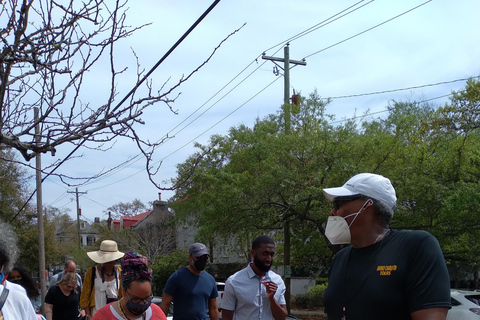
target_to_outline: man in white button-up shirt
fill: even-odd
[[[265,234],[256,238],[252,244],[251,254],[253,261],[246,267],[228,278],[225,284],[225,289],[221,304],[223,320],[273,320],[285,320],[287,316],[287,309],[284,294],[286,289],[282,278],[277,274],[270,270],[275,252],[275,245],[273,240]]]

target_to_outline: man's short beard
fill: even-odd
[[[253,262],[256,267],[263,272],[267,272],[269,271],[271,267],[271,262],[268,266],[266,265],[255,256],[254,255],[254,260]]]

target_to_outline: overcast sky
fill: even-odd
[[[326,111],[339,119],[352,117],[368,110],[375,112],[383,111],[391,100],[419,100],[441,97],[430,102],[442,105],[449,100],[446,95],[465,86],[465,82],[457,80],[480,75],[480,0],[393,1],[389,0],[363,1],[336,1],[304,0],[294,1],[222,0],[206,18],[152,75],[154,83],[161,84],[171,76],[170,84],[201,64],[227,35],[245,25],[222,45],[209,63],[180,88],[181,94],[174,105],[179,115],[172,114],[164,105],[157,105],[144,115],[145,126],[137,128],[147,139],[157,140],[168,134],[175,137],[164,144],[155,155],[155,161],[164,161],[155,180],[160,183],[176,176],[176,164],[184,162],[195,150],[194,141],[205,144],[212,134],[226,134],[229,128],[241,124],[252,125],[256,119],[277,112],[283,101],[283,78],[273,73],[274,63],[260,59],[263,52],[270,56],[283,57],[283,46],[290,42],[290,59],[299,60],[305,58],[307,65],[290,69],[291,87],[306,96],[316,89],[322,98],[334,97]],[[133,47],[144,68],[150,69],[213,2],[197,0],[133,0],[127,18],[132,25],[153,23],[132,36],[118,51],[117,62],[133,59],[128,47]],[[174,192],[157,190],[149,181],[144,169],[145,161],[141,157],[109,175],[79,187],[82,212],[84,218],[92,220],[96,217],[105,218],[103,211],[115,204],[139,199],[145,203],[158,199],[158,192],[162,192],[162,200],[168,200]],[[62,171],[75,176],[86,176],[111,168],[139,154],[131,142],[120,139],[108,152],[78,152],[82,157],[63,164]],[[43,204],[71,210],[71,216],[75,217],[76,203],[72,188],[65,186],[56,177],[50,177],[43,183]],[[46,165],[67,155],[74,148],[67,146],[59,149],[55,157],[44,155],[41,162]],[[122,97],[134,86],[136,79],[133,74],[130,79],[123,79],[119,86]],[[108,81],[101,82],[101,74],[95,74],[100,80],[94,84],[97,89],[108,88]],[[420,88],[372,95],[365,94],[412,87]]]

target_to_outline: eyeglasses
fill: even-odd
[[[352,196],[338,197],[334,198],[332,204],[333,204],[333,208],[337,211],[341,206],[347,202],[348,202],[359,199],[370,199],[367,197],[359,195],[354,195],[356,196]]]
[[[131,302],[132,301],[134,303],[141,303],[146,304],[151,301],[152,301],[153,297],[153,293],[151,293],[148,297],[144,298],[132,298],[126,289],[125,292]]]

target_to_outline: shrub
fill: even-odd
[[[302,309],[315,308],[323,307],[323,300],[326,284],[320,284],[322,285],[317,285],[308,288],[308,293],[295,296],[295,298],[292,303],[293,307]]]

